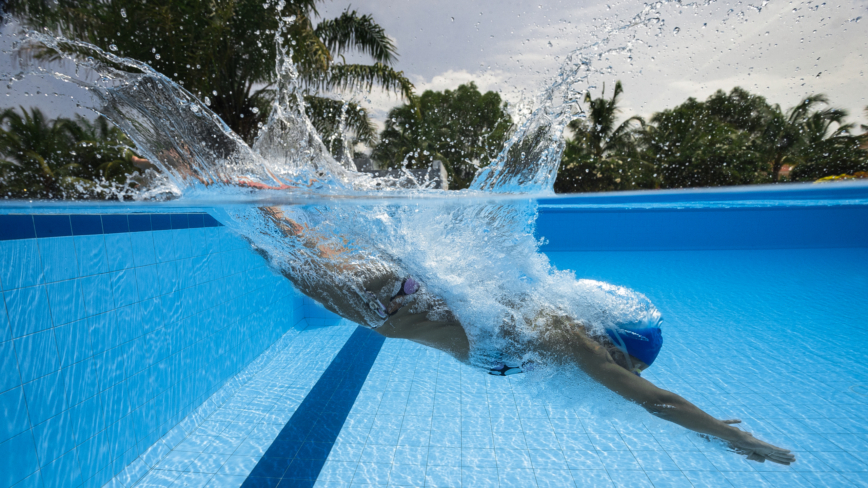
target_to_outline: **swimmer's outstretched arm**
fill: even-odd
[[[761,462],[767,460],[782,464],[789,464],[795,461],[795,457],[789,451],[758,440],[749,433],[729,425],[740,421],[723,421],[716,419],[677,394],[657,387],[648,381],[627,371],[616,363],[605,348],[590,338],[580,328],[573,327],[566,329],[559,328],[549,332],[544,339],[549,352],[561,357],[571,359],[591,377],[624,398],[637,403],[654,415],[696,432],[717,437],[726,441],[735,449],[747,455],[749,459]]]

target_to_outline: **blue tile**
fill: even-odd
[[[85,307],[80,284],[78,280],[68,280],[45,285],[50,305],[51,315],[54,325],[57,326],[80,320],[88,316],[87,311]]]
[[[0,445],[0,488],[7,488],[24,479],[33,473],[38,469],[38,462],[31,432],[27,431],[1,444]]]
[[[126,346],[118,346],[95,356],[94,361],[97,377],[100,388],[104,390],[123,381],[126,376]]]
[[[12,335],[14,338],[51,328],[52,324],[52,319],[49,309],[49,301],[44,286],[28,287],[5,292],[4,296],[11,328]]]
[[[44,488],[59,488],[76,487],[82,483],[80,468],[75,450],[72,450],[49,465],[43,466],[41,470],[43,480]]]
[[[17,360],[14,349],[12,340],[0,343],[0,392],[4,392],[21,384],[20,375],[18,367]]]
[[[185,229],[189,228],[189,222],[187,214],[170,214],[172,229]]]
[[[130,232],[134,233],[139,232],[148,232],[152,230],[152,226],[151,219],[149,214],[130,214],[128,218]]]
[[[46,283],[54,282],[72,279],[78,277],[79,269],[76,254],[74,239],[73,237],[56,237],[58,238],[42,239],[38,240],[39,249],[44,271],[44,278]]]
[[[205,234],[205,230],[201,228],[189,228],[191,251],[190,256],[200,256],[206,254],[206,249],[209,247],[206,245]]]
[[[149,265],[156,263],[156,259],[154,245],[153,236],[151,232],[141,232],[130,234],[130,238],[131,242],[135,265],[138,267]]]
[[[25,240],[0,241],[0,262],[5,263],[0,269],[0,283],[5,291],[25,287],[30,287],[44,282],[44,273],[37,242],[34,238]]]
[[[138,337],[143,334],[143,330],[139,314],[140,312],[140,307],[135,305],[129,305],[115,310],[116,326],[118,330],[119,339],[118,343],[122,344]]]
[[[99,215],[70,215],[73,236],[82,236],[99,235],[103,234],[102,223],[101,219]]]
[[[69,405],[76,405],[96,395],[99,391],[99,379],[97,373],[97,363],[92,357],[83,361],[76,363],[61,370],[63,376],[65,388],[68,393],[69,401]]]
[[[296,458],[289,466],[283,475],[284,479],[303,480],[308,480],[315,481],[324,463],[324,460],[307,460]]]
[[[111,463],[110,451],[109,428],[96,436],[80,444],[77,448],[82,474],[85,479],[89,479],[94,476]]]
[[[112,289],[111,276],[107,273],[80,278],[79,282],[81,289],[85,307],[88,315],[94,315],[106,312],[115,308],[115,306]]]
[[[41,471],[37,471],[29,476],[23,480],[14,485],[13,488],[44,488],[43,484],[42,479]]]
[[[129,227],[127,215],[102,215],[103,230],[105,234],[110,234],[129,233]]]
[[[86,276],[104,273],[109,271],[105,247],[105,241],[103,235],[92,235],[88,236],[79,236],[74,238],[75,245],[79,267],[79,276]]]
[[[222,226],[222,224],[209,214],[204,214],[203,219],[203,225],[206,227],[218,227]]]
[[[4,442],[9,439],[29,429],[30,425],[26,404],[22,388],[15,388],[0,394],[0,420],[0,443]]]
[[[75,440],[72,429],[73,425],[70,411],[67,410],[35,426],[32,431],[40,466],[44,466],[50,463],[75,447]]]
[[[42,238],[61,237],[72,236],[72,230],[69,215],[34,215],[33,218],[37,237]]]
[[[334,442],[304,442],[296,455],[296,458],[312,460],[324,460],[328,458],[328,455],[332,448]],[[336,438],[339,432],[339,428],[333,438]]]
[[[101,314],[91,317],[87,320],[93,353],[99,354],[120,344],[120,332],[117,327],[115,314],[109,313]]]
[[[136,268],[137,288],[139,291],[139,299],[143,300],[160,295],[160,278],[158,275],[158,269],[157,265],[152,265],[150,266]]]
[[[24,391],[27,402],[30,419],[33,424],[39,424],[57,415],[67,407],[66,396],[62,376],[59,371],[43,377],[28,383],[24,384]]]
[[[139,301],[135,270],[133,269],[125,269],[111,273],[111,280],[112,290],[115,306],[118,308],[133,304]]]
[[[77,444],[89,439],[96,435],[104,426],[100,396],[93,396],[69,409],[72,422],[72,427],[71,431],[74,435]]]
[[[12,333],[6,309],[5,301],[0,294],[0,342],[4,342],[10,340],[12,337]],[[1,380],[0,384],[2,384]]]
[[[152,228],[155,231],[164,230],[168,230],[172,229],[171,222],[171,218],[169,214],[151,214],[151,218]]]
[[[36,235],[32,216],[28,215],[0,215],[0,241],[27,239],[34,239]]]
[[[276,488],[280,482],[280,478],[268,477],[253,477],[251,476],[246,479],[241,486],[241,488]],[[288,488],[294,485],[291,483],[287,483],[284,485]]]
[[[182,230],[173,232],[173,236],[175,253],[175,259],[182,259],[192,257],[192,245],[189,230],[183,229]]]
[[[128,391],[125,384],[117,384],[101,393],[100,400],[102,411],[102,417],[108,425],[118,421],[132,412],[132,406]]]
[[[204,223],[203,214],[188,214],[188,218],[189,228],[200,228],[204,227]]]
[[[175,259],[175,254],[173,232],[171,231],[155,231],[153,234],[155,254],[156,256],[156,261],[160,263],[169,261]]]
[[[60,366],[53,330],[46,330],[28,335],[15,340],[15,346],[22,382],[27,383],[33,380],[58,370]]]
[[[86,320],[80,320],[66,325],[55,327],[53,330],[58,350],[60,363],[60,367],[66,367],[70,365],[81,361],[92,356],[92,350],[89,327]]]
[[[108,259],[110,271],[116,271],[135,267],[132,252],[132,248],[129,233],[119,233],[121,234],[104,235],[106,247],[106,251]]]

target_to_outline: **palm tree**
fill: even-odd
[[[868,170],[868,151],[859,147],[862,142],[860,137],[852,134],[856,124],[844,122],[848,114],[845,110],[830,108],[813,112],[802,123],[802,141],[792,160],[796,164],[790,176],[795,180],[812,181],[824,177],[858,172]]]
[[[586,191],[599,191],[634,187],[638,184],[646,187],[648,182],[639,183],[642,163],[636,157],[635,135],[637,128],[644,126],[644,120],[638,116],[631,117],[619,124],[616,124],[620,111],[619,98],[623,92],[622,82],[617,81],[610,99],[605,99],[605,84],[599,98],[593,98],[590,93],[585,93],[584,102],[587,106],[586,117],[570,122],[569,127],[574,132],[574,137],[567,140],[563,158],[555,187],[557,192]]]
[[[12,196],[61,197],[68,189],[69,184],[74,182],[72,175],[77,166],[76,162],[68,160],[68,149],[72,141],[68,129],[69,121],[61,119],[49,121],[39,109],[33,108],[29,113],[22,107],[22,116],[12,109],[7,109],[0,113],[0,125],[9,129],[0,129],[0,153],[3,157],[2,162],[2,185],[7,194],[13,193]]]
[[[819,105],[828,104],[828,98],[822,94],[816,94],[804,98],[800,103],[783,113],[779,105],[772,106],[760,139],[761,152],[769,162],[772,175],[772,182],[778,182],[782,166],[789,162],[796,163],[795,157],[800,149],[804,147],[805,127],[809,119],[826,119],[830,122],[840,122],[841,118],[839,112],[833,109],[819,111],[813,110]]]
[[[126,148],[129,142],[119,131],[102,118],[93,123],[81,117],[76,121],[60,118],[51,121],[37,108],[27,110],[21,107],[21,115],[15,109],[7,109],[0,113],[0,195],[18,198],[59,198],[96,196],[97,188],[108,183],[126,183],[127,176],[135,171],[132,161],[133,153]]]
[[[284,44],[292,47],[292,58],[299,71],[300,79],[308,92],[306,98],[314,124],[319,128],[337,127],[333,122],[319,120],[342,112],[342,101],[317,96],[323,90],[358,90],[379,86],[409,100],[413,100],[413,86],[405,76],[391,67],[397,56],[394,44],[372,17],[348,10],[335,19],[324,20],[315,25],[312,19],[319,16],[316,6],[320,0],[289,0],[275,8],[264,8],[262,0],[52,0],[20,0],[10,4],[9,11],[33,28],[48,28],[65,37],[85,41],[120,55],[145,62],[183,86],[209,105],[233,130],[249,142],[267,118],[274,97],[276,47],[275,35],[282,35]],[[355,103],[345,109],[350,115],[347,125],[357,140],[370,143],[376,135],[367,116]],[[374,64],[349,64],[344,55],[354,52],[370,57]],[[279,19],[290,19],[288,28],[281,32]]]

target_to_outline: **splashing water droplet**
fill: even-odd
[[[124,18],[128,17],[127,16],[126,10],[122,8],[120,11],[121,16]]]
[[[455,18],[453,17],[450,18],[451,22],[454,22]]]
[[[680,27],[675,27],[673,30],[673,34],[678,35],[680,31]]]
[[[112,44],[109,46],[110,50],[115,52],[118,51],[118,48],[116,44]]]
[[[255,107],[254,106],[251,110],[254,114],[258,114],[260,112],[259,108]]]

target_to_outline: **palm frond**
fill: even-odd
[[[315,29],[316,34],[334,54],[339,55],[351,49],[370,56],[378,63],[391,64],[397,59],[397,53],[394,43],[386,34],[384,29],[374,21],[370,15],[359,16],[356,11],[346,10],[339,18],[321,21]]]
[[[340,119],[344,101],[318,96],[308,96],[304,98],[307,105],[307,114],[313,124],[324,140],[339,131]],[[357,103],[347,102],[345,125],[345,129],[350,131],[354,136],[356,141],[371,145],[375,144],[377,140],[376,127],[363,109]]]
[[[332,66],[328,79],[324,81],[325,87],[329,89],[354,90],[370,90],[375,85],[387,90],[394,91],[407,101],[413,101],[415,97],[414,92],[414,86],[404,75],[402,71],[397,71],[381,63],[377,63],[373,65],[343,64]]]
[[[289,35],[295,43],[293,47],[293,61],[299,69],[299,73],[306,83],[314,84],[326,74],[333,60],[332,54],[327,46],[317,35],[307,17],[300,16],[289,30]]]

